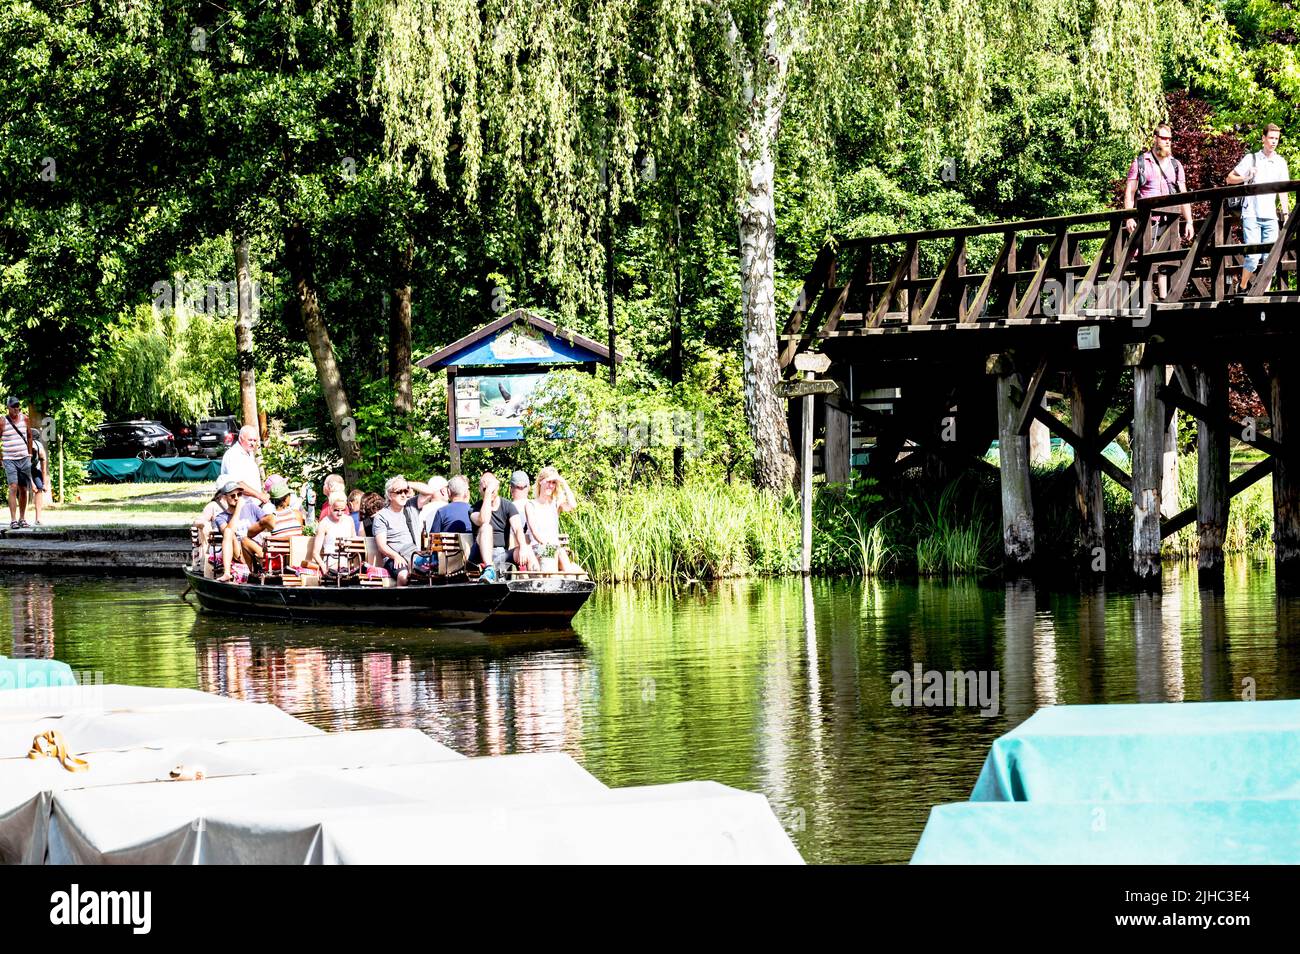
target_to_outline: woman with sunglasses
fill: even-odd
[[[526,521],[538,550],[550,546],[556,547],[557,565],[558,571],[580,573],[585,571],[573,559],[567,547],[560,546],[559,514],[575,510],[577,506],[576,495],[554,466],[542,467],[537,476],[535,498],[525,503]]]

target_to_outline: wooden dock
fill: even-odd
[[[79,572],[179,576],[190,561],[191,549],[188,527],[134,527],[128,528],[70,527],[54,529],[24,530],[7,530],[0,532],[0,573],[19,572]]]

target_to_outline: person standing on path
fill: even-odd
[[[38,528],[42,526],[41,518],[43,503],[43,498],[49,483],[49,463],[47,453],[43,443],[41,430],[37,429],[33,433],[31,460],[32,485],[32,498],[35,514],[33,526]]]
[[[27,417],[21,413],[21,402],[11,395],[7,400],[7,413],[0,426],[3,430],[0,439],[3,449],[3,465],[8,486],[8,505],[11,518],[10,530],[30,527],[25,518],[28,490],[32,483],[31,457],[32,449],[32,437]]]
[[[1228,185],[1276,182],[1290,180],[1287,161],[1276,151],[1281,131],[1277,125],[1269,124],[1265,130],[1261,150],[1244,156],[1225,180]],[[1241,211],[1243,242],[1248,245],[1271,242],[1278,236],[1278,204],[1284,217],[1289,214],[1289,195],[1285,193],[1269,193],[1244,198]],[[1239,284],[1239,293],[1245,293],[1262,258],[1262,253],[1254,252],[1245,257]]]

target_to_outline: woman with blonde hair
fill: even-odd
[[[585,572],[574,560],[568,548],[560,545],[559,514],[575,510],[577,506],[576,495],[554,466],[545,466],[539,472],[536,479],[535,497],[524,504],[526,522],[534,538],[536,547],[555,546],[558,565],[559,572]]]

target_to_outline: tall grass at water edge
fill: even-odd
[[[799,534],[798,506],[793,496],[774,497],[744,485],[702,483],[680,486],[637,487],[615,496],[589,501],[573,513],[564,515],[564,525],[575,557],[595,580],[605,582],[642,580],[683,581],[784,573],[797,569]]]

